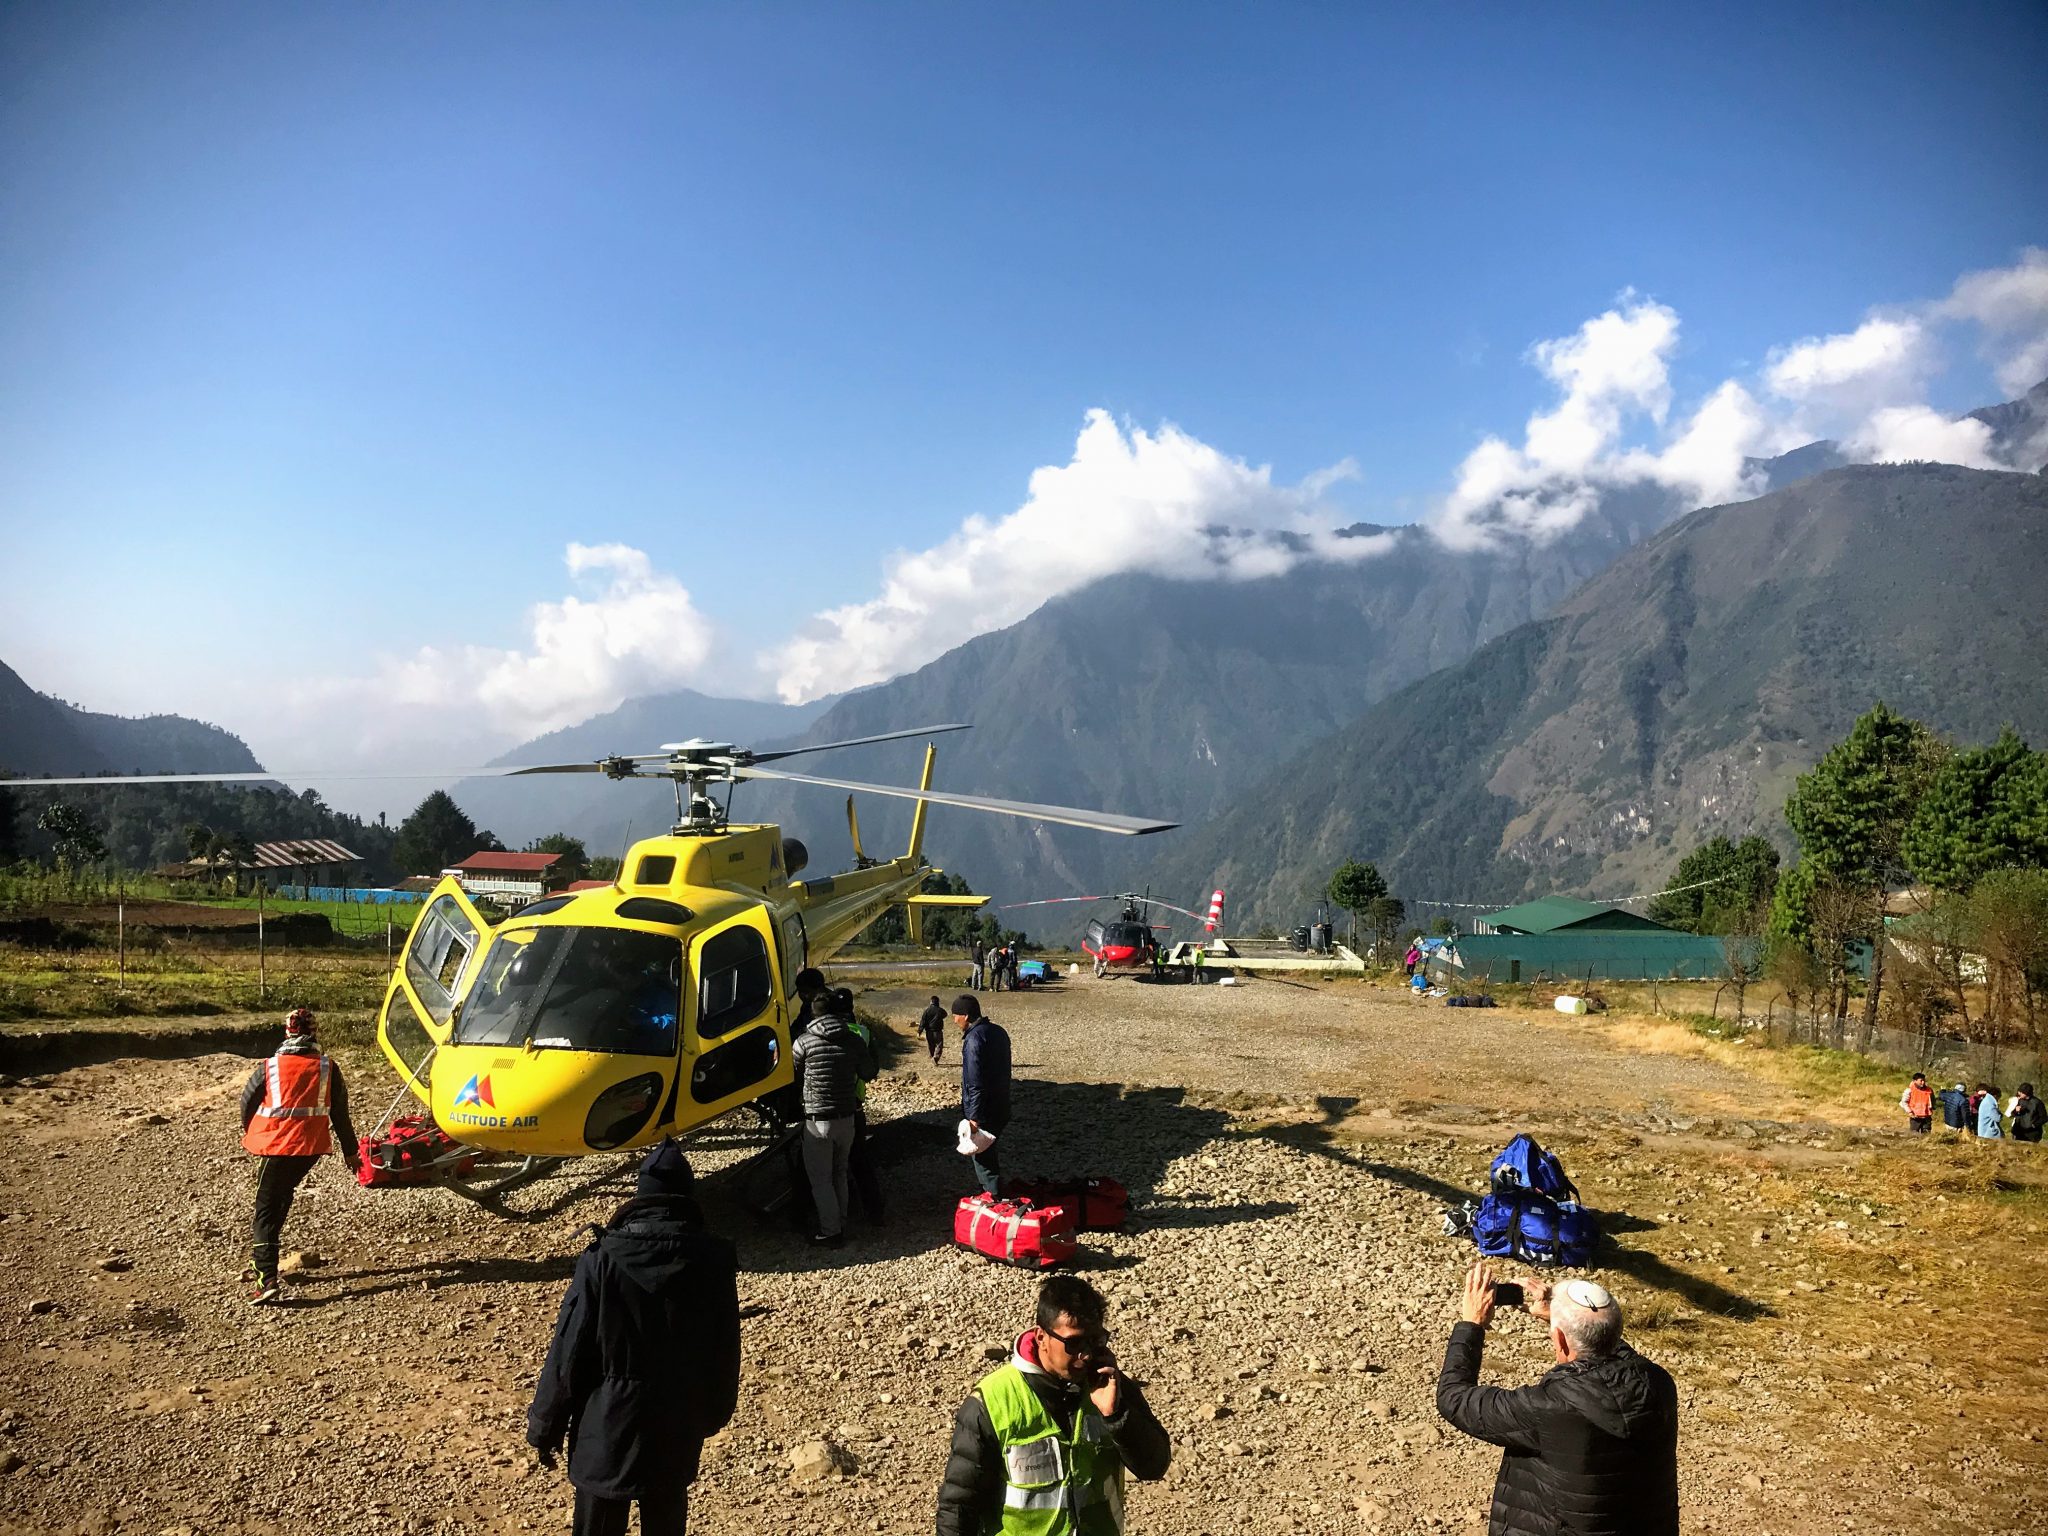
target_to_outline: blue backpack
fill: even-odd
[[[1579,1194],[1555,1155],[1544,1149],[1530,1135],[1518,1134],[1493,1161],[1489,1171],[1492,1188],[1498,1193],[1527,1190],[1558,1200],[1578,1201]]]
[[[1596,1221],[1578,1202],[1578,1193],[1557,1159],[1527,1135],[1518,1135],[1494,1162],[1491,1171],[1493,1190],[1481,1201],[1471,1220],[1472,1235],[1481,1254],[1492,1257],[1512,1257],[1534,1264],[1582,1267],[1591,1262],[1600,1237]]]

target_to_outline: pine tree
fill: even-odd
[[[1992,869],[2048,867],[2048,754],[2033,752],[2009,726],[1991,745],[1955,752],[1935,774],[1906,827],[1901,850],[1905,864],[1917,878],[1942,891],[1964,892]]]
[[[1370,925],[1368,911],[1373,902],[1389,897],[1389,886],[1374,864],[1348,860],[1333,873],[1325,892],[1331,904],[1351,914],[1355,923],[1364,920]]]
[[[1762,836],[1752,835],[1736,842],[1718,834],[1681,859],[1670,883],[1685,888],[1658,897],[1647,911],[1652,920],[1699,934],[1723,934],[1760,925],[1758,915],[1768,911],[1779,882],[1779,852]]]
[[[445,791],[436,790],[428,795],[400,825],[394,851],[395,862],[410,875],[436,874],[486,846],[474,823]]]
[[[1907,825],[1940,766],[1946,748],[1924,725],[1899,715],[1881,702],[1856,721],[1848,737],[1829,751],[1810,772],[1800,775],[1786,806],[1786,818],[1800,839],[1802,868],[1810,863],[1817,881],[1812,889],[1833,888],[1850,903],[1849,910],[1825,926],[1872,942],[1872,965],[1862,1022],[1864,1044],[1874,1030],[1883,975],[1882,906],[1887,887],[1904,874],[1901,847]],[[1845,1002],[1846,980],[1837,979],[1837,1009]]]

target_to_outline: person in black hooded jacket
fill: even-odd
[[[664,1141],[648,1155],[635,1192],[579,1258],[528,1413],[527,1439],[550,1468],[567,1435],[575,1536],[624,1536],[631,1504],[638,1502],[642,1536],[682,1536],[687,1524],[688,1488],[698,1474],[702,1442],[726,1426],[736,1408],[741,1359],[735,1247],[703,1231],[688,1162],[674,1142]]]
[[[1555,1288],[1534,1281],[1524,1283],[1525,1308],[1548,1322],[1557,1364],[1532,1386],[1511,1390],[1478,1385],[1485,1331],[1495,1308],[1495,1283],[1489,1265],[1474,1262],[1464,1280],[1461,1320],[1453,1329],[1438,1386],[1437,1405],[1440,1416],[1470,1436],[1504,1447],[1487,1529],[1494,1536],[1678,1536],[1676,1387],[1669,1374],[1622,1342],[1620,1305],[1602,1286],[1587,1280],[1567,1280]]]

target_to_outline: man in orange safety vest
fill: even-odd
[[[243,1278],[253,1283],[252,1305],[271,1305],[280,1299],[279,1263],[280,1235],[299,1184],[338,1140],[343,1158],[352,1172],[358,1167],[359,1145],[349,1118],[346,1091],[339,1067],[322,1050],[316,1037],[317,1023],[310,1009],[294,1008],[285,1019],[285,1040],[277,1052],[253,1070],[241,1093],[242,1145],[259,1159],[252,1232],[252,1265]]]

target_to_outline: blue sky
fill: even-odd
[[[1091,409],[1112,422],[1094,460],[1144,484],[1185,471],[1258,496],[1232,465],[1271,466],[1275,517],[1430,517],[1487,434],[1512,442],[1570,386],[1528,356],[1613,308],[1678,317],[1657,347],[1670,416],[1623,412],[1653,450],[1724,380],[1751,380],[1802,338],[1854,336],[1876,308],[1939,305],[1965,273],[2012,267],[2048,237],[2048,13],[2037,5],[1524,8],[1147,5],[19,5],[0,11],[0,526],[9,574],[0,655],[38,686],[96,707],[202,713],[244,732],[268,762],[331,747],[384,686],[448,714],[450,747],[488,744],[658,681],[759,694],[790,674],[764,658],[820,611],[877,601],[891,551],[955,551],[963,519],[1015,514],[1037,468],[1080,464]],[[1954,411],[2001,396],[1996,370],[2034,336],[2026,318],[1954,334],[1891,380],[1915,400]],[[683,658],[536,681],[535,603],[573,627],[609,602],[639,603],[644,624],[625,643]],[[961,636],[922,619],[873,642],[883,671]],[[1776,429],[1847,426],[1810,395],[1780,398]],[[421,679],[436,670],[503,706],[466,714]],[[860,617],[816,627],[824,651],[865,644]],[[588,562],[579,584],[563,566],[570,543],[637,550]],[[1047,595],[1030,588],[962,598],[999,615]],[[1064,492],[1084,521],[1105,472],[1089,468]],[[530,685],[551,702],[523,715],[505,700]],[[1350,479],[1303,481],[1349,460]]]

